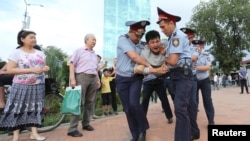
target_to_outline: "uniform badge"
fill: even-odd
[[[146,21],[142,21],[141,24],[141,26],[145,26],[146,25]]]
[[[179,38],[176,38],[172,39],[172,44],[174,47],[178,47],[180,43],[179,42]]]

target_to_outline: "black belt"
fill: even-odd
[[[170,68],[170,70],[169,68],[170,72],[177,71],[181,71],[185,70],[181,67],[177,67],[175,68]]]

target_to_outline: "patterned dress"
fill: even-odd
[[[13,83],[5,106],[4,112],[0,120],[0,130],[5,130],[12,131],[17,129],[21,129],[27,127],[39,127],[41,124],[43,116],[42,109],[43,109],[45,92],[45,77],[44,73],[37,74],[33,73],[29,73],[27,74],[16,74],[13,79]],[[28,53],[24,52],[20,49],[17,49],[10,55],[9,60],[13,61],[17,64],[17,68],[22,68],[45,67],[45,56],[43,52],[37,50],[33,53]]]

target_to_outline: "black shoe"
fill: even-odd
[[[197,135],[194,135],[191,137],[193,141],[194,140],[199,139],[200,138],[200,134],[195,134]]]
[[[136,141],[138,140],[133,138],[129,141]]]
[[[246,93],[249,94],[249,92]]]
[[[80,137],[84,135],[77,130],[75,130],[75,131],[67,133],[68,136],[76,137]]]
[[[168,120],[168,124],[169,124],[173,123],[173,119],[171,118],[169,119]]]
[[[82,127],[83,130],[92,131],[95,129],[91,126],[89,125]]]
[[[242,92],[239,94],[244,94]]]
[[[214,125],[214,122],[209,122],[209,125]]]
[[[140,133],[137,141],[146,141],[146,132],[147,131],[143,132]]]

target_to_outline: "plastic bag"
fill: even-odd
[[[73,88],[71,87],[67,87],[65,93],[61,108],[61,114],[78,115],[82,114],[81,113],[81,86],[77,86]]]

